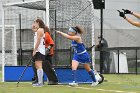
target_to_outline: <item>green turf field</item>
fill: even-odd
[[[2,79],[2,72],[0,70],[0,82]]]
[[[104,75],[106,80],[108,81],[95,87],[92,87],[88,84],[81,84],[77,87],[70,87],[67,85],[48,86],[47,84],[43,87],[32,87],[31,82],[20,82],[19,87],[16,87],[16,82],[6,82],[4,83],[0,82],[0,93],[140,93],[140,75],[116,75],[111,74],[107,75]]]

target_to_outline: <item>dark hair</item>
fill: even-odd
[[[43,28],[45,32],[45,23],[41,20],[43,19],[38,19],[40,18],[36,19],[35,23],[36,22],[39,23],[39,28]]]
[[[72,27],[77,33],[82,34],[86,31],[81,27],[79,26],[75,26],[77,27]]]
[[[50,35],[50,31],[48,27],[48,26],[45,26],[45,32],[48,32]]]

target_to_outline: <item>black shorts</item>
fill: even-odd
[[[40,52],[36,52],[36,53],[33,58],[35,62],[36,61],[45,61],[45,55],[41,54]]]

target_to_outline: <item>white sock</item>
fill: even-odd
[[[42,69],[38,69],[37,71],[38,79],[38,83],[43,83],[43,70]]]

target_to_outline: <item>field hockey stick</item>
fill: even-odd
[[[28,67],[33,59],[32,57],[27,64],[19,78],[17,84],[17,88],[18,86],[18,85],[25,72]]]

